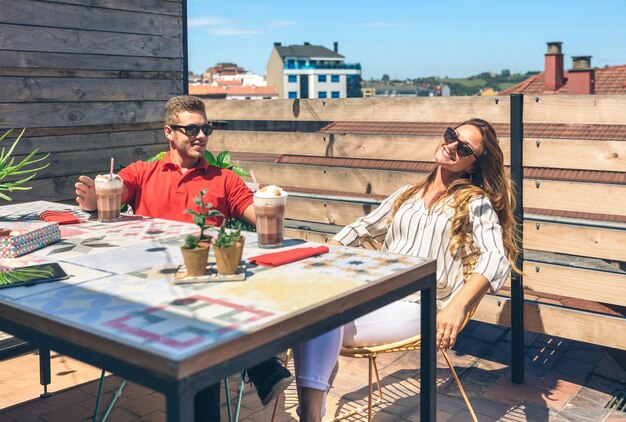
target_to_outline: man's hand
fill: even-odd
[[[94,180],[87,176],[79,176],[79,181],[75,185],[76,190],[75,191],[77,196],[76,199],[81,209],[89,211],[93,211],[97,209],[97,204],[95,188],[95,184]]]

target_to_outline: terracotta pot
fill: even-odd
[[[218,273],[225,275],[235,274],[241,261],[244,244],[244,238],[239,239],[232,248],[222,248],[214,247],[214,251]]]
[[[181,248],[183,258],[188,276],[200,276],[205,275],[208,259],[210,243],[201,242],[198,248],[194,249]]]

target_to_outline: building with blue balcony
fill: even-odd
[[[345,98],[361,96],[361,65],[357,63],[344,63],[344,56],[338,53],[338,43],[334,42],[333,50],[306,42],[302,45],[283,46],[275,42],[266,69],[266,78],[269,85],[277,86],[279,98]]]

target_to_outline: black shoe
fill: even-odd
[[[247,370],[248,376],[250,380],[256,388],[259,397],[263,406],[266,406],[275,400],[291,383],[294,379],[290,371],[279,363],[276,358],[272,358],[253,367]]]

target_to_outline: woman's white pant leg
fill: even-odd
[[[338,358],[341,346],[343,334],[343,329],[340,327],[324,334],[309,341],[305,342],[294,348],[294,363],[299,404],[297,411],[298,415],[300,414],[300,389],[303,387],[320,390],[327,392],[330,387],[329,380]],[[324,414],[326,393],[322,406],[322,417]]]
[[[363,316],[344,326],[343,346],[347,347],[368,346],[374,346],[387,344],[406,339],[420,334],[421,330],[420,303],[404,301],[396,301],[384,307]]]

